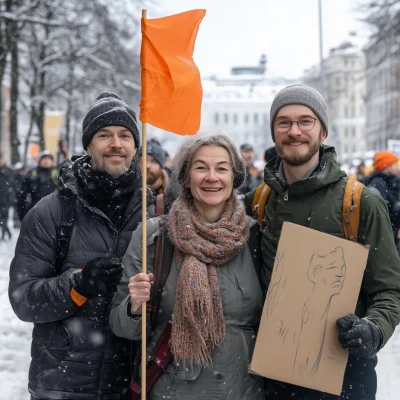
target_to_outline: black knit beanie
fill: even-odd
[[[116,94],[112,92],[103,92],[98,95],[83,121],[83,130],[82,143],[85,150],[86,150],[93,137],[96,132],[105,127],[112,126],[121,126],[127,128],[132,133],[136,148],[139,148],[140,144],[140,139],[136,115],[134,111]]]
[[[147,143],[147,155],[148,155],[152,156],[161,167],[163,170],[165,166],[165,152],[158,141],[153,139],[150,139]],[[142,147],[139,151],[139,156],[142,156],[142,152],[143,148]]]

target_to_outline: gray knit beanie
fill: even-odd
[[[286,87],[277,94],[272,103],[270,111],[270,123],[272,138],[275,143],[274,130],[274,123],[276,116],[281,108],[288,105],[298,104],[309,107],[316,115],[318,117],[326,132],[328,135],[328,127],[329,123],[327,106],[323,97],[318,91],[308,86],[301,84],[297,84]]]
[[[133,136],[136,148],[139,148],[140,142],[139,130],[137,124],[137,120],[135,112],[116,94],[112,92],[103,92],[98,95],[83,121],[83,130],[82,143],[85,150],[91,141],[96,132],[103,128],[110,126],[122,126],[129,130]]]

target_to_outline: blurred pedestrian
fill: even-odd
[[[262,378],[250,375],[248,371],[260,318],[263,301],[263,296],[253,258],[255,251],[250,249],[251,235],[259,231],[253,220],[247,218],[233,191],[243,182],[245,175],[245,165],[235,145],[228,136],[219,136],[193,138],[185,142],[177,152],[176,170],[181,192],[180,197],[174,202],[168,216],[150,219],[147,224],[148,246],[148,260],[152,260],[154,255],[154,237],[160,235],[160,225],[165,226],[174,251],[168,280],[164,287],[158,314],[154,327],[148,331],[148,355],[154,355],[155,345],[159,338],[166,335],[166,329],[171,320],[170,349],[172,353],[172,359],[152,388],[147,398],[151,400],[166,398],[174,400],[183,399],[222,399],[261,400],[265,399]],[[112,303],[110,325],[116,335],[137,341],[141,339],[141,304],[148,300],[153,277],[151,261],[148,266],[148,274],[142,273],[141,228],[133,234],[123,261],[124,273]]]
[[[21,188],[17,196],[18,212],[19,216],[23,219],[27,212],[37,204],[44,197],[54,192],[57,188],[58,183],[57,170],[54,166],[54,156],[49,150],[43,150],[38,157],[38,166],[29,171],[25,176],[21,186]]]
[[[368,175],[367,172],[367,168],[364,162],[363,161],[357,165],[356,170],[357,180],[361,182],[363,182],[364,178]]]
[[[18,194],[22,191],[22,187],[23,183],[26,173],[26,169],[25,165],[21,162],[19,162],[14,165],[15,187],[15,197],[13,207],[14,208],[13,213],[14,228],[19,228],[22,220],[23,219],[23,215],[19,215],[18,202]]]
[[[14,172],[10,167],[6,165],[5,159],[2,153],[0,151],[0,228],[1,234],[0,239],[4,241],[7,235],[10,240],[12,235],[10,230],[8,226],[9,212],[10,207],[14,204],[15,200],[15,176]]]
[[[243,195],[248,193],[255,188],[262,182],[263,178],[262,179],[263,169],[259,170],[254,166],[254,162],[255,158],[254,149],[252,145],[248,143],[240,145],[240,151],[246,166],[246,177],[244,183],[238,188],[238,192]]]
[[[122,273],[121,259],[125,253],[132,233],[140,223],[142,215],[141,205],[142,189],[140,168],[134,157],[140,141],[135,112],[116,94],[104,91],[96,99],[83,121],[82,144],[89,154],[68,160],[60,167],[59,192],[55,192],[39,201],[28,213],[22,222],[19,238],[10,270],[9,299],[15,313],[21,320],[34,323],[32,338],[32,358],[29,374],[29,390],[32,400],[43,399],[97,400],[125,400],[129,398],[130,354],[130,342],[114,336],[108,326],[109,309],[112,297]],[[153,195],[148,191],[148,216],[154,216]]]

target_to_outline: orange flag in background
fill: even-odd
[[[182,135],[193,135],[199,130],[201,114],[202,90],[200,75],[199,71],[193,60],[193,54],[195,42],[200,23],[205,14],[206,10],[193,10],[162,18],[141,20],[142,28],[141,62],[142,72],[142,93],[140,117],[141,121],[149,123],[156,127]]]

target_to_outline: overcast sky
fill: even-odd
[[[206,9],[207,13],[201,24],[196,43],[194,58],[203,76],[214,74],[228,74],[232,65],[252,65],[257,64],[262,53],[267,54],[269,75],[291,77],[301,77],[303,70],[319,62],[318,19],[318,0],[162,0],[162,8],[148,14],[148,18],[154,18],[198,8]],[[360,0],[322,0],[323,8],[323,17],[324,55],[328,54],[329,49],[338,45],[344,40],[349,38],[349,31],[358,31],[359,41],[366,42],[367,32],[363,25],[356,20],[360,16],[354,11]]]

